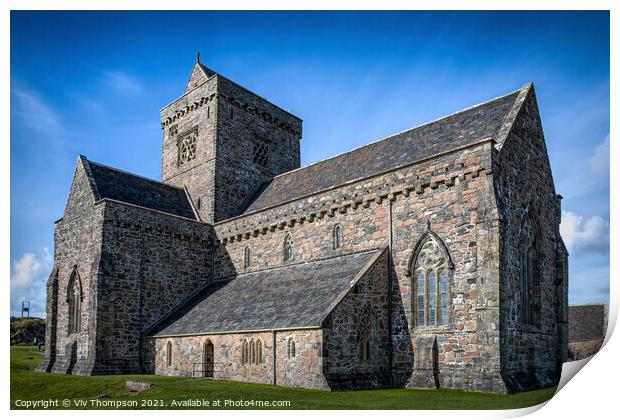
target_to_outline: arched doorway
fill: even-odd
[[[203,377],[208,378],[213,378],[214,374],[214,348],[213,344],[209,339],[203,344]]]

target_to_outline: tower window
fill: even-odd
[[[194,129],[190,132],[186,134],[179,137],[178,144],[178,158],[179,164],[183,164],[195,159],[196,155],[197,145],[197,130]]]
[[[292,238],[290,233],[287,233],[285,237],[284,244],[284,260],[286,261],[290,261],[292,260],[294,256],[293,247],[293,243]]]
[[[336,224],[333,228],[332,237],[333,249],[336,250],[340,249],[342,246],[342,229],[340,225]]]
[[[250,246],[246,246],[244,250],[244,269],[249,269],[251,265],[251,250]]]
[[[256,138],[252,140],[253,152],[253,162],[263,167],[267,167],[269,162],[269,152],[267,143],[263,140]]]

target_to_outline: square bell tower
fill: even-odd
[[[296,169],[300,166],[300,141],[302,133],[302,120],[206,67],[201,63],[198,54],[183,95],[165,107],[160,112],[162,140],[161,181],[166,183],[186,188],[197,211],[203,221],[212,223],[236,216],[251,202],[251,198],[267,182],[276,175]]]

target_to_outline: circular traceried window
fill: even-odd
[[[196,157],[196,133],[191,133],[180,140],[179,145],[179,161],[181,164],[192,160]]]

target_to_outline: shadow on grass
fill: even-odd
[[[11,409],[21,409],[25,401],[41,401],[58,400],[58,406],[48,407],[63,409],[62,401],[69,400],[69,408],[93,408],[194,409],[422,409],[509,409],[533,406],[549,400],[555,392],[555,387],[509,395],[483,393],[444,389],[433,390],[389,389],[361,391],[337,391],[331,392],[227,381],[196,380],[185,378],[150,375],[121,375],[88,377],[34,372],[43,356],[36,352],[36,347],[26,346],[11,346]],[[137,393],[130,393],[125,386],[127,380],[144,381],[154,384],[153,388]],[[273,402],[280,402],[281,406],[272,406]]]

